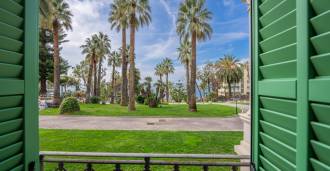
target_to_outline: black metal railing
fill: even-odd
[[[186,167],[195,167],[199,168],[203,171],[208,171],[210,167],[225,168],[229,168],[233,171],[238,171],[240,167],[250,167],[249,156],[243,155],[219,154],[160,154],[138,153],[105,153],[83,152],[40,152],[40,163],[41,171],[44,171],[45,163],[51,163],[56,164],[55,171],[70,171],[65,168],[65,164],[80,164],[85,165],[84,171],[94,171],[93,167],[96,165],[113,165],[113,171],[123,171],[122,166],[125,165],[140,165],[144,166],[144,171],[151,171],[151,166],[172,166],[174,171],[180,171],[181,168]],[[131,160],[132,158],[137,160]]]

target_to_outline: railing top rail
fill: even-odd
[[[115,153],[95,152],[68,152],[48,151],[41,151],[40,154],[42,156],[69,156],[90,157],[111,157],[128,158],[126,157],[135,158],[147,158],[145,157],[152,158],[177,158],[196,159],[250,159],[250,155],[245,155],[225,154],[167,154],[147,153]]]

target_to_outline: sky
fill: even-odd
[[[183,81],[185,74],[184,66],[179,63],[177,49],[179,45],[179,38],[176,33],[176,22],[179,5],[182,0],[150,0],[150,4],[152,12],[152,22],[149,26],[139,29],[136,35],[136,66],[140,69],[142,78],[150,75],[155,81],[154,70],[156,64],[160,63],[163,58],[167,57],[173,60],[176,72],[169,77],[172,82]],[[212,13],[212,19],[210,23],[213,29],[212,39],[197,44],[197,64],[199,68],[209,61],[213,62],[218,60],[226,54],[233,55],[243,61],[247,59],[249,55],[248,45],[249,39],[249,33],[248,14],[246,5],[239,0],[206,0],[206,6]],[[85,56],[81,54],[80,46],[84,43],[85,39],[96,33],[101,32],[108,34],[111,40],[111,50],[118,50],[121,45],[121,34],[116,32],[116,30],[111,30],[108,21],[108,17],[112,0],[67,0],[73,15],[72,22],[73,30],[67,32],[69,42],[63,44],[62,56],[67,60],[72,67],[79,63],[83,60]],[[106,80],[110,80],[110,67],[107,71]],[[129,43],[129,32],[127,32],[127,43]],[[116,70],[120,71],[120,67]]]

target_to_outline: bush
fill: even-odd
[[[101,99],[99,98],[101,97],[95,96],[94,96],[90,98],[90,102],[93,104],[100,104]]]
[[[153,94],[149,96],[148,99],[148,104],[150,108],[157,108],[159,106],[160,102],[157,98],[158,97],[154,94]]]
[[[68,97],[64,99],[61,104],[59,110],[61,115],[62,114],[71,113],[75,112],[80,111],[80,108],[78,100],[74,97]]]
[[[146,99],[142,96],[141,95],[137,96],[136,100],[138,104],[144,104],[145,100]]]

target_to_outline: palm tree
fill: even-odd
[[[159,64],[157,64],[155,68],[155,75],[158,76],[159,76],[159,81],[158,79],[157,85],[162,85],[161,87],[165,87],[163,85],[164,85],[163,81],[163,77],[165,73],[165,69],[163,64],[161,63]],[[159,89],[160,96],[159,97],[161,98],[159,98],[162,102],[163,100],[163,90],[161,89]]]
[[[196,73],[196,51],[197,41],[202,41],[210,38],[213,31],[209,23],[208,23],[211,18],[212,13],[208,11],[205,6],[205,0],[184,0],[180,5],[180,7],[177,22],[177,32],[181,38],[186,40],[191,39],[192,48],[190,66],[190,98],[189,109],[192,113],[197,111],[196,99],[195,95]]]
[[[127,87],[128,83],[127,74],[127,60],[126,55],[129,54],[125,51],[127,51],[126,46],[126,31],[129,25],[129,19],[127,9],[126,1],[124,0],[115,0],[111,5],[111,12],[110,12],[108,21],[109,21],[111,25],[111,29],[116,29],[117,33],[121,31],[122,35],[121,60],[122,58],[122,74],[121,95],[121,106],[127,106],[128,104],[128,96]]]
[[[87,83],[86,92],[86,101],[89,102],[91,95],[93,96],[95,95],[93,91],[91,94],[92,84],[92,80],[94,68],[94,64],[96,59],[98,47],[98,44],[97,35],[93,35],[91,38],[87,38],[85,41],[85,44],[81,46],[82,50],[82,54],[85,54],[86,56],[86,61],[90,62],[89,63],[89,67]],[[94,79],[96,79],[95,76]]]
[[[145,81],[144,85],[146,86],[146,92],[147,96],[150,96],[151,94],[151,88],[152,78],[150,77],[145,77]]]
[[[54,89],[53,104],[55,105],[59,105],[60,101],[60,60],[59,35],[59,31],[63,29],[68,30],[72,30],[71,22],[72,23],[71,17],[73,16],[70,10],[70,8],[68,4],[63,0],[53,0],[51,4],[51,8],[50,9],[48,18],[52,25],[52,30],[54,38],[53,46],[54,50],[53,59],[54,57]]]
[[[112,66],[112,76],[111,81],[112,79],[111,86],[112,90],[111,99],[111,104],[114,104],[115,98],[115,93],[116,95],[115,88],[115,81],[116,67],[119,67],[121,62],[121,58],[119,53],[115,51],[113,51],[109,56],[108,61],[108,65],[111,66]]]
[[[227,83],[228,87],[229,97],[233,96],[232,95],[232,92],[231,87],[232,83],[237,83],[241,80],[243,73],[241,68],[239,64],[239,60],[237,59],[233,56],[229,55],[226,55],[218,61],[216,65],[217,65],[218,69],[218,77],[226,83]]]
[[[135,105],[135,71],[135,31],[140,27],[147,25],[151,22],[151,9],[149,4],[149,0],[125,0],[125,6],[126,4],[129,19],[130,33],[130,53],[129,62],[130,66],[129,79],[129,108],[128,106],[129,111],[134,111],[136,110]]]
[[[165,58],[162,62],[163,67],[164,69],[164,73],[166,77],[166,102],[169,102],[169,74],[175,73],[173,72],[175,71],[172,60],[168,58]]]
[[[110,48],[111,48],[110,44],[110,40],[108,36],[108,35],[105,34],[101,32],[99,32],[98,37],[98,53],[97,57],[98,63],[98,74],[97,78],[96,87],[95,85],[96,96],[100,96],[100,87],[102,75],[101,76],[102,70],[102,64],[104,59],[106,55],[110,53]]]
[[[187,102],[189,105],[190,100],[190,96],[191,94],[189,93],[190,87],[190,76],[189,63],[191,56],[191,43],[187,41],[183,41],[180,43],[180,47],[178,49],[179,54],[178,58],[182,64],[184,64],[186,71],[186,80],[187,98]]]

